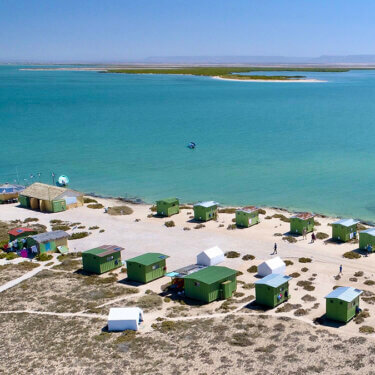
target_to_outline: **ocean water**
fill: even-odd
[[[160,197],[176,196],[186,202],[213,199],[227,205],[263,205],[375,220],[375,71],[352,71],[345,73],[293,73],[327,81],[319,83],[228,82],[205,77],[156,75],[128,75],[70,71],[22,71],[19,66],[0,66],[0,127],[2,138],[0,157],[0,182],[18,180],[27,183],[37,180],[51,182],[51,173],[69,175],[72,188],[104,195],[138,197],[150,203]],[[198,146],[194,151],[186,147],[189,141],[195,141]]]

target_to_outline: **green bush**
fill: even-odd
[[[321,232],[317,232],[316,237],[317,239],[322,240],[329,238],[329,235],[325,233]]]
[[[271,217],[273,218],[277,218],[284,222],[285,222],[289,223],[290,221],[291,220],[284,215],[280,214],[275,214]]]
[[[254,265],[252,266],[246,270],[248,271],[246,272],[253,273],[257,273],[257,266]]]
[[[100,233],[102,233],[106,231],[104,229],[100,229],[99,232]]]
[[[349,259],[357,259],[361,258],[361,255],[360,254],[353,251],[348,251],[343,254],[343,257]]]
[[[256,257],[250,254],[247,254],[243,256],[242,259],[243,260],[245,261],[250,260],[254,260],[255,258]]]
[[[259,214],[266,215],[266,211],[264,209],[260,208],[259,207],[258,212]]]
[[[306,267],[304,267],[300,270],[303,272],[307,272],[308,270],[308,268]]]
[[[133,209],[125,205],[121,206],[108,207],[108,211],[107,212],[108,214],[116,216],[117,215],[130,215],[133,213]]]
[[[235,213],[237,209],[236,208],[232,208],[228,207],[226,208],[222,208],[217,211],[220,213],[234,214]]]
[[[92,203],[98,203],[97,200],[94,199],[89,197],[84,197],[84,202],[85,204]]]
[[[34,222],[38,222],[39,220],[38,218],[34,218],[30,217],[31,218],[27,218],[22,222],[27,223]]]
[[[194,226],[194,229],[200,229],[205,227],[205,225],[203,224],[196,224],[198,225]]]
[[[89,227],[89,230],[95,230],[99,229],[99,226],[93,226]]]
[[[94,203],[92,204],[88,204],[87,207],[91,209],[100,209],[105,207],[102,204],[98,203]]]
[[[301,263],[311,263],[312,261],[312,259],[310,258],[302,257],[297,260]]]
[[[295,237],[291,236],[286,236],[282,237],[282,240],[286,241],[290,243],[296,243],[297,241],[297,239]]]
[[[52,259],[54,257],[50,254],[46,253],[41,253],[37,255],[35,259],[39,261],[48,261]]]
[[[228,258],[236,258],[240,257],[240,253],[239,253],[235,251],[229,251],[225,253],[225,256]]]
[[[230,224],[227,226],[227,230],[235,230],[237,228],[236,224]]]
[[[175,227],[175,225],[174,221],[170,220],[171,221],[166,221],[164,224],[165,226],[169,228],[171,227]]]
[[[295,272],[289,275],[289,276],[293,278],[297,278],[301,276],[300,275],[298,272]]]
[[[359,328],[359,332],[362,333],[367,334],[371,334],[375,332],[375,329],[373,327],[364,325]]]
[[[55,231],[59,230],[66,231],[71,229],[69,225],[63,224],[61,225],[54,225],[52,226],[52,230]]]
[[[77,232],[72,234],[71,234],[69,238],[69,240],[74,240],[84,238],[90,235],[89,234],[88,232]]]
[[[291,260],[284,260],[284,262],[286,266],[290,266],[294,264]]]

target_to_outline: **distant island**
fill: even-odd
[[[290,68],[280,67],[187,67],[177,68],[132,68],[110,69],[101,71],[101,73],[141,74],[168,74],[183,75],[206,76],[222,79],[230,80],[253,81],[289,81],[294,82],[298,81],[313,82],[319,80],[308,79],[303,75],[295,75],[291,76],[285,75],[243,75],[237,73],[266,72],[264,71],[275,72],[283,72],[287,71],[298,72],[346,72],[350,70],[349,68],[345,68],[303,67]]]

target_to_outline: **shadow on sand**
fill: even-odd
[[[313,322],[315,325],[319,325],[332,328],[339,328],[346,325],[346,323],[342,322],[335,321],[327,318],[325,313],[323,315],[314,319]]]

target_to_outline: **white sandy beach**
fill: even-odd
[[[280,80],[272,80],[252,79],[237,79],[225,78],[218,76],[214,76],[211,78],[226,81],[247,82],[265,82],[276,83],[274,82],[283,83],[310,83],[317,83],[326,82],[328,81],[313,79],[300,79]]]

